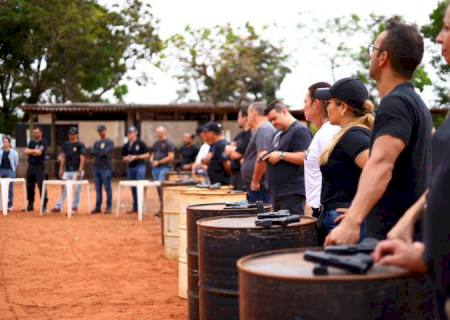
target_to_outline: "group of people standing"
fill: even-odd
[[[415,90],[412,78],[423,57],[424,47],[423,39],[416,27],[396,21],[390,21],[385,29],[369,47],[370,65],[369,75],[376,83],[380,102],[376,111],[365,85],[359,80],[352,78],[341,79],[333,84],[318,82],[309,87],[304,98],[306,119],[316,130],[314,137],[309,128],[295,119],[287,106],[280,101],[270,103],[256,102],[239,111],[238,123],[242,130],[230,143],[225,139],[222,126],[212,121],[198,128],[197,133],[203,143],[199,149],[194,146],[192,134],[185,134],[180,163],[181,168],[208,177],[210,183],[233,184],[235,188],[247,191],[249,201],[261,201],[272,204],[274,210],[288,209],[292,214],[311,214],[316,217],[323,236],[322,240],[325,245],[348,244],[356,243],[367,236],[388,240],[380,242],[374,253],[375,260],[383,264],[400,266],[415,271],[430,270],[439,296],[441,317],[445,317],[444,302],[450,295],[450,222],[449,215],[450,165],[450,121],[446,121],[435,134],[429,109]],[[146,162],[150,161],[155,180],[163,180],[174,160],[176,147],[167,139],[167,131],[163,126],[156,129],[158,139],[150,149],[138,136],[138,131],[134,126],[127,130],[128,141],[122,148],[123,161],[128,164],[127,178],[138,180],[146,178]],[[112,174],[111,155],[115,146],[107,136],[105,126],[98,126],[99,138],[89,153],[95,157],[94,174],[97,196],[94,213],[100,212],[102,201],[102,185],[107,190],[106,213],[110,213],[112,204],[111,178]],[[33,209],[35,183],[40,189],[43,181],[46,144],[39,128],[34,128],[32,140],[25,151],[29,165],[27,173],[28,211]],[[78,139],[77,128],[72,128],[60,155],[60,178],[65,179],[78,179],[83,177],[87,149]],[[10,138],[5,136],[0,154],[0,176],[13,177],[18,163],[17,153],[10,148]],[[446,11],[442,30],[437,39],[442,46],[444,59],[450,64],[450,9]],[[133,199],[132,213],[137,211],[136,191],[132,189]],[[74,211],[78,208],[79,194],[78,189],[75,196]],[[416,223],[424,212],[425,224]],[[52,211],[59,212],[62,198]],[[12,187],[10,198],[12,206]]]

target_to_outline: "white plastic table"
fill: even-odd
[[[91,213],[90,195],[89,186],[89,180],[44,180],[42,190],[42,199],[45,199],[46,186],[51,185],[56,185],[63,186],[66,190],[66,195],[67,213],[69,219],[72,215],[73,194],[73,190],[74,186],[79,186],[86,185],[87,201],[89,213]],[[40,215],[43,215],[43,209],[44,201],[41,201]],[[64,205],[62,202],[62,208]]]
[[[116,217],[118,217],[120,208],[121,200],[121,187],[136,187],[137,193],[138,215],[138,220],[141,221],[143,220],[144,193],[145,187],[157,187],[161,185],[160,181],[138,180],[125,180],[123,181],[119,181],[118,188],[118,193],[116,213]]]
[[[8,211],[8,198],[10,183],[22,183],[23,185],[23,191],[25,198],[26,196],[26,183],[24,178],[0,178],[1,195],[1,199],[0,204],[3,215],[7,215]],[[25,209],[26,211],[26,206]]]

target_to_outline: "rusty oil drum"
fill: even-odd
[[[187,249],[188,236],[187,235],[187,207],[191,205],[210,203],[235,202],[242,201],[247,199],[246,193],[241,191],[233,191],[230,186],[222,186],[220,190],[212,189],[195,188],[195,190],[186,190],[181,192],[179,198],[180,208],[178,226],[179,235],[178,268],[178,279],[179,283],[178,290],[178,295],[184,299],[188,299],[188,282]]]
[[[199,300],[198,277],[198,248],[197,221],[202,219],[223,216],[257,214],[257,208],[229,209],[225,209],[225,203],[213,203],[211,204],[206,204],[192,205],[187,207],[187,233],[188,241],[187,245],[188,265],[188,308],[189,320],[199,319]],[[271,210],[272,206],[268,204],[264,204],[264,210],[267,212]]]
[[[410,273],[402,269],[382,266],[375,264],[365,275],[356,275],[334,268],[328,268],[328,275],[313,276],[314,264],[303,259],[303,249],[289,249],[256,254],[245,257],[238,261],[239,277],[240,320],[299,319],[305,320],[334,319],[356,320],[387,319],[434,319],[434,301],[431,291],[424,276]]]
[[[164,256],[170,259],[176,259],[178,256],[178,224],[179,204],[174,200],[179,198],[179,188],[173,188],[176,187],[182,187],[195,186],[197,182],[190,180],[185,180],[183,181],[164,181],[161,183],[162,189],[163,211],[163,215],[161,219],[161,235],[162,243],[164,246]]]
[[[238,292],[238,271],[236,265],[237,260],[247,255],[268,250],[317,246],[317,236],[315,218],[303,216],[300,222],[291,224],[287,227],[275,226],[271,228],[264,228],[255,226],[256,216],[249,215],[245,216],[233,216],[204,219],[197,222],[199,259],[200,320],[226,320],[239,319]]]

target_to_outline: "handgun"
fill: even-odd
[[[280,211],[272,212],[268,212],[258,213],[258,219],[266,219],[281,218],[290,216],[290,211],[288,210],[278,210]]]
[[[359,253],[364,253],[369,254],[373,252],[378,242],[378,240],[374,238],[365,238],[361,243],[354,245],[343,245],[329,246],[325,247],[325,252],[330,253],[336,254],[347,255]]]
[[[270,155],[273,152],[277,150],[277,147],[273,147],[266,152],[268,153],[266,153],[262,156],[257,159],[257,162],[261,162],[267,160],[267,159]]]
[[[259,226],[267,228],[269,228],[275,225],[280,225],[284,227],[292,223],[298,223],[301,219],[300,215],[288,215],[288,216],[276,218],[259,219],[255,220],[255,226]]]
[[[364,274],[371,268],[373,264],[373,260],[370,256],[366,254],[360,253],[353,255],[347,256],[339,255],[328,253],[321,251],[305,251],[304,255],[304,259],[307,261],[318,263],[325,266],[330,266],[348,271],[355,274]]]

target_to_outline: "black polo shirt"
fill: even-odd
[[[134,143],[128,142],[123,146],[122,151],[122,156],[124,157],[130,155],[141,155],[147,153],[148,153],[148,148],[144,142],[138,139]],[[135,167],[139,165],[145,165],[145,160],[140,159],[138,160],[133,161],[127,165],[130,167]]]
[[[65,142],[62,148],[62,152],[65,156],[65,171],[71,172],[78,171],[80,166],[80,161],[81,155],[85,155],[86,153],[86,149],[83,143],[80,142],[72,143],[68,141],[66,142]]]
[[[322,174],[321,204],[324,206],[325,210],[331,210],[339,208],[348,208],[350,205],[356,193],[361,172],[361,168],[354,162],[358,155],[369,148],[369,140],[370,130],[360,127],[354,127],[349,129],[336,145],[329,157],[328,162],[320,167]]]
[[[112,169],[112,153],[114,149],[114,144],[112,140],[108,138],[102,139],[96,141],[92,149],[92,154],[95,158],[94,163],[94,168],[99,169]]]
[[[40,149],[43,153],[39,156],[28,155],[28,164],[32,166],[41,166],[43,167],[45,163],[47,144],[46,140],[42,139],[38,141],[32,140],[28,143],[27,148],[30,149],[36,149],[34,150]]]
[[[304,169],[303,165],[297,165],[283,160],[274,165],[267,162],[266,176],[270,192],[273,198],[278,199],[288,195],[305,195],[304,176]],[[312,135],[308,128],[296,121],[284,132],[275,134],[271,144],[274,146],[278,143],[275,142],[279,139],[277,151],[292,152],[301,152],[307,149],[312,139]]]
[[[211,183],[215,183],[219,182],[224,185],[228,185],[230,182],[230,177],[228,173],[224,170],[223,162],[229,160],[225,153],[225,148],[229,143],[224,139],[223,139],[210,146],[210,153],[212,153],[212,157],[208,166],[208,176]]]
[[[407,145],[396,161],[393,168],[392,177],[385,192],[367,219],[368,223],[368,234],[375,237],[384,238],[388,232],[410,206],[416,202],[426,189],[431,167],[431,139],[432,121],[430,112],[421,98],[415,91],[412,83],[405,83],[398,86],[388,95],[381,100],[380,105],[376,112],[375,122],[370,139],[370,148],[372,148],[376,139],[387,134],[400,139]]]

